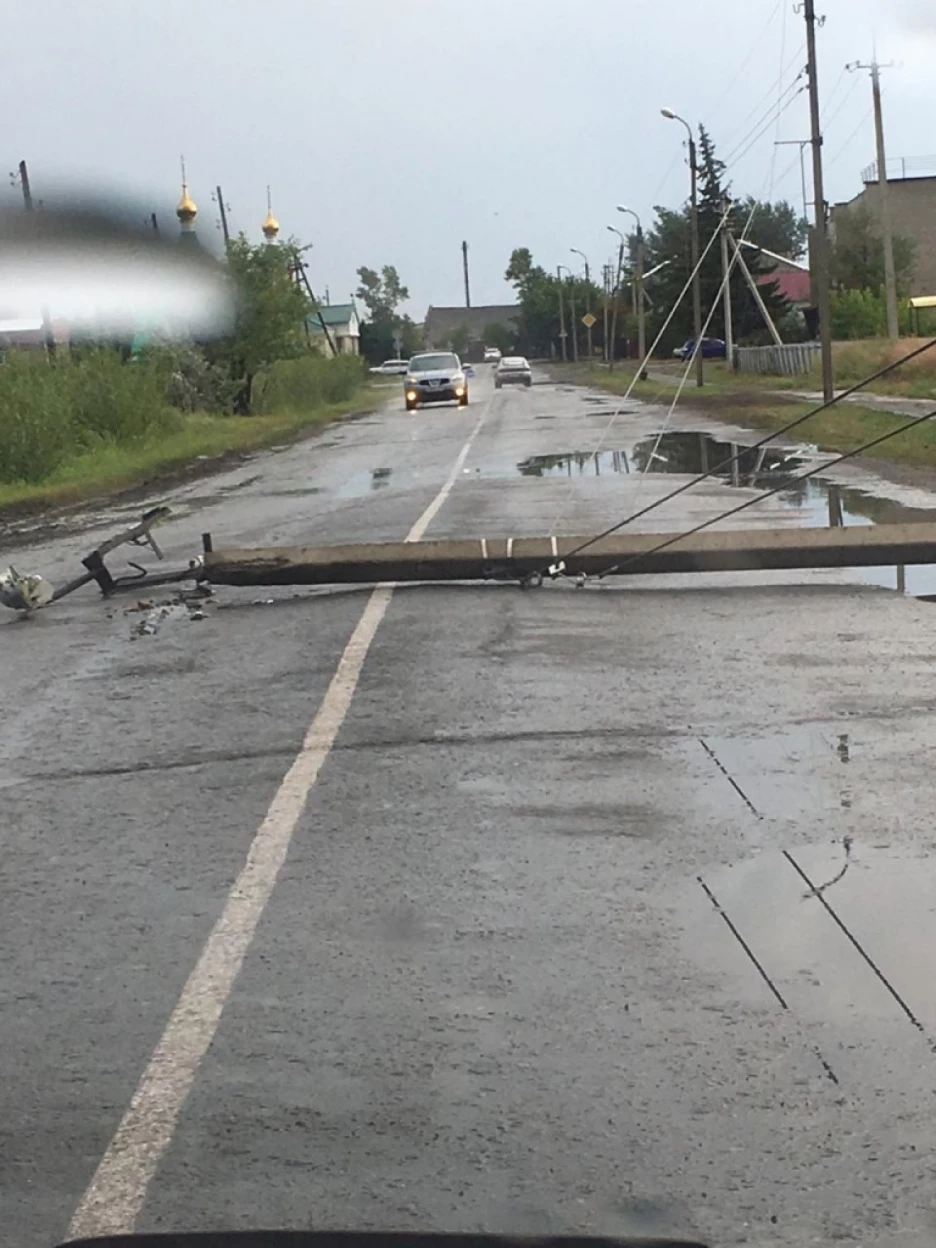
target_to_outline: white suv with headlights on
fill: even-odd
[[[449,352],[432,352],[417,355],[411,358],[404,386],[404,393],[406,410],[413,410],[424,404],[439,402],[456,402],[460,408],[468,405],[468,391],[466,375],[458,356]]]

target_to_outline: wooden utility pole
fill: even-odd
[[[216,188],[217,201],[219,209],[222,232],[226,250],[230,240],[229,229],[226,214],[226,209],[221,186],[219,184]]]
[[[894,340],[899,339],[899,319],[895,262],[894,257],[892,224],[890,210],[880,84],[880,66],[875,57],[869,65],[857,62],[848,65],[847,70],[870,70],[872,83],[879,199],[879,209],[884,258],[886,311],[888,336]]]
[[[815,285],[814,302],[818,312],[819,320],[824,401],[829,402],[834,398],[834,377],[830,317],[830,266],[827,215],[823,178],[822,145],[817,69],[815,0],[803,0],[803,5],[807,36],[807,61],[813,166],[815,225],[812,238],[811,274]]]
[[[465,297],[465,304],[466,308],[471,308],[468,260],[468,245],[467,241],[463,241],[461,246],[462,248]]]

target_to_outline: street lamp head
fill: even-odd
[[[617,211],[624,213],[630,213],[632,210],[628,207],[624,205],[619,204],[617,207]]]
[[[664,118],[672,120],[676,120],[677,116],[674,111],[668,108],[661,108],[661,113]]]

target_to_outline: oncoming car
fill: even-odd
[[[416,355],[411,358],[404,385],[404,393],[406,410],[413,410],[424,404],[440,402],[456,402],[460,408],[468,405],[467,377],[458,356],[448,352],[435,352]]]
[[[530,364],[525,357],[504,357],[497,366],[495,373],[495,388],[499,389],[506,384],[522,384],[528,387],[532,385],[532,373]]]
[[[382,362],[380,365],[370,368],[370,373],[378,375],[401,376],[406,374],[408,370],[408,361],[401,359],[390,359]]]

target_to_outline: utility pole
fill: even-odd
[[[466,240],[462,242],[463,267],[465,294],[465,304],[466,308],[471,308],[468,260],[468,244]]]
[[[815,0],[802,0],[807,34],[807,61],[813,166],[813,178],[815,221],[812,240],[811,271],[815,287],[814,300],[819,317],[824,402],[834,399],[834,377],[830,317],[830,275],[829,246],[823,178],[822,145],[817,68]]]
[[[636,309],[638,332],[638,356],[642,379],[645,379],[646,340],[645,294],[644,287],[645,243],[642,226],[638,220],[636,244],[635,281],[637,309]]]
[[[799,152],[803,209],[803,215],[804,221],[808,216],[808,198],[806,181],[804,149],[811,145],[811,140],[788,140],[775,142],[775,146],[795,146],[799,148]]]
[[[154,234],[159,238],[159,229],[157,216],[155,212],[152,212],[150,216],[150,223]]]
[[[572,341],[573,361],[577,363],[579,358],[578,349],[578,336],[575,303],[574,277],[570,272],[570,290],[569,294],[570,306],[570,314],[572,337]]]
[[[691,223],[691,262],[693,269],[693,316],[696,362],[696,385],[701,388],[704,384],[704,360],[702,344],[701,276],[699,270],[700,254],[698,202],[698,175],[695,139],[690,129],[689,138],[689,157],[691,172],[691,199],[690,203]]]
[[[888,336],[893,340],[899,339],[899,320],[892,226],[889,199],[880,84],[880,69],[885,67],[880,66],[875,57],[868,66],[856,61],[846,67],[851,71],[865,69],[870,71],[872,83],[878,178],[880,221],[884,255],[886,312]]]
[[[561,356],[563,363],[567,362],[567,334],[565,320],[563,289],[563,280],[561,274],[561,270],[562,266],[557,266],[557,278],[559,309]]]
[[[721,203],[721,211],[723,220],[720,235],[723,282],[724,323],[726,350],[726,359],[729,369],[734,369],[734,349],[732,304],[730,282],[731,266],[729,260],[728,236],[729,222],[728,216],[729,208],[729,201],[727,196],[723,196]]]
[[[34,210],[27,164],[26,160],[20,160],[18,168],[25,209],[28,213]],[[51,357],[55,355],[55,341],[48,309],[44,307],[40,310],[43,326],[43,332],[47,354]]]
[[[576,248],[569,248],[573,253],[578,255],[583,259],[586,285],[586,313],[590,318],[591,312],[591,295],[590,268],[588,259],[584,252]],[[592,323],[588,323],[586,327],[587,331],[587,347],[589,368],[593,362],[593,342]],[[573,331],[577,333],[577,327],[573,325]]]
[[[221,186],[219,184],[216,188],[216,193],[219,209],[222,232],[226,250],[230,241],[230,236],[226,213],[226,209]]]
[[[616,354],[617,330],[620,302],[620,295],[623,272],[624,248],[624,239],[622,234],[619,245],[616,277],[613,295],[613,301],[609,363],[609,368],[613,370]]]
[[[608,363],[609,306],[610,266],[606,264],[602,268],[603,288],[603,362]]]

